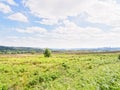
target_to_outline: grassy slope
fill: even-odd
[[[25,54],[27,55],[0,55],[0,90],[5,90],[9,89],[18,90],[120,90],[120,62],[117,58],[118,54],[91,54],[75,55],[55,54],[50,58],[44,58],[43,55],[29,55]]]

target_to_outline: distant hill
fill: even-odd
[[[31,54],[36,53],[41,53],[45,50],[43,48],[39,48],[25,47],[14,47],[4,46],[0,46],[0,53],[5,54],[16,54],[29,53],[33,53]],[[50,49],[54,52],[74,52],[72,53],[77,52],[107,52],[116,51],[120,51],[120,48],[116,47],[118,48],[104,47],[102,48],[79,48],[65,49],[66,48],[59,49],[55,48],[57,49],[53,48]]]
[[[110,48],[112,47],[105,47],[101,48],[97,48],[93,49],[90,50],[97,51],[120,51],[120,48],[118,47]]]
[[[66,48],[62,49],[54,49],[52,50],[61,51],[84,51],[97,52],[101,52],[114,51],[120,51],[120,48],[118,47],[114,48],[108,47],[104,47],[102,48],[77,48],[65,49]]]
[[[0,46],[0,53],[7,54],[14,54],[18,53],[16,54],[27,53],[38,53],[43,52],[43,49],[38,48],[24,47],[12,47],[4,46]]]
[[[120,51],[120,47],[113,47],[115,48],[109,47],[104,47],[100,48],[76,48],[72,50],[79,50],[92,51],[99,51],[97,52],[101,51],[103,52],[106,51]]]

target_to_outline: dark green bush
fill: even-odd
[[[118,55],[118,59],[120,60],[120,55]]]
[[[46,48],[43,54],[44,54],[44,57],[50,57],[51,55],[51,50],[47,48]]]

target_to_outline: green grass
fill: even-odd
[[[79,55],[71,54],[53,54],[51,58],[46,58],[42,55],[35,54],[35,55],[24,54],[22,55],[0,55],[0,90],[120,90],[120,60],[118,60],[118,55],[117,53],[115,54],[83,54]]]

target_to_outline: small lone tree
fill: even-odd
[[[47,48],[46,48],[43,54],[44,54],[44,57],[50,57],[51,55],[51,50]]]
[[[118,60],[120,60],[120,55],[118,55]]]

